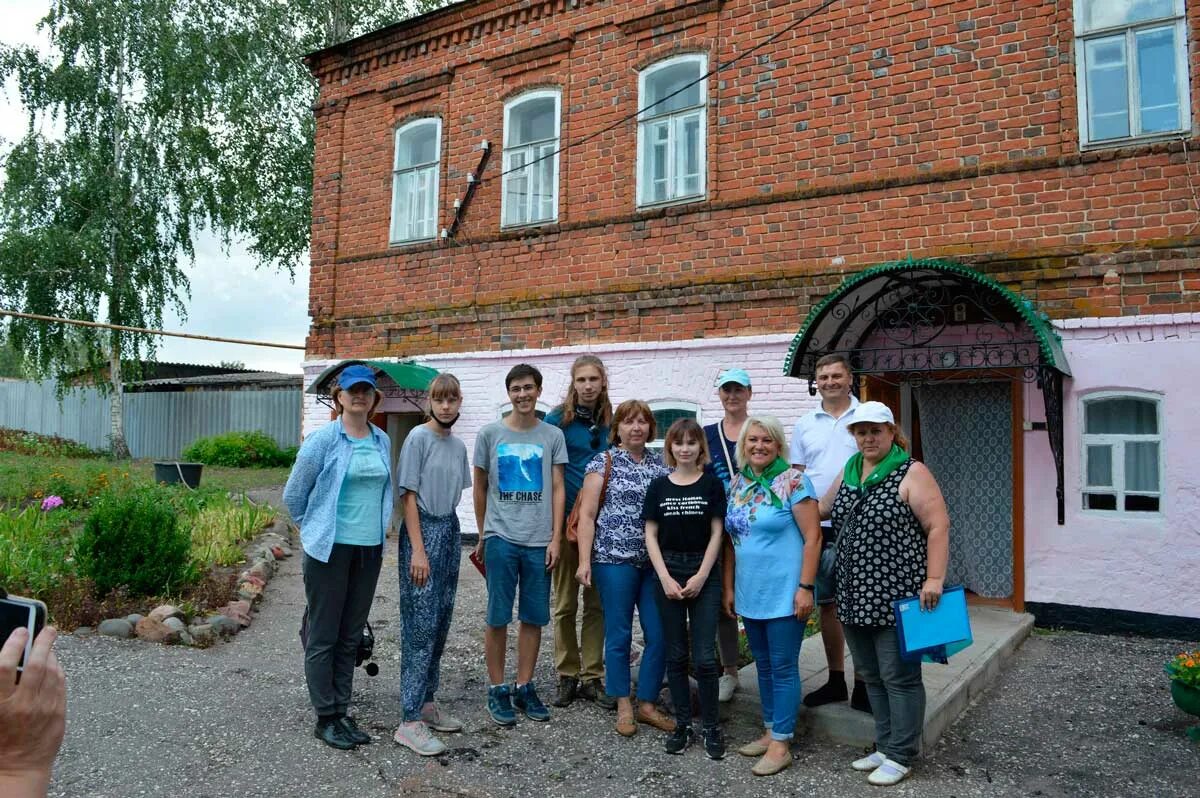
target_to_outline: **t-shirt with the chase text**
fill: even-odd
[[[724,518],[727,504],[725,488],[720,478],[706,471],[697,481],[689,485],[677,485],[667,476],[657,478],[648,487],[643,508],[643,520],[658,523],[658,542],[663,551],[704,553],[710,540],[713,518]]]
[[[488,472],[488,494],[484,525],[484,537],[496,535],[516,545],[543,547],[549,544],[552,534],[552,506],[553,466],[566,464],[568,457],[563,432],[558,428],[540,420],[532,429],[520,431],[511,430],[502,420],[482,427],[476,438],[474,452],[474,466]]]

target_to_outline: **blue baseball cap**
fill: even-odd
[[[744,369],[738,368],[731,368],[721,372],[717,378],[716,385],[720,387],[730,383],[735,383],[747,387],[751,387],[751,380],[749,375]]]
[[[376,378],[375,373],[369,366],[358,364],[348,366],[341,371],[338,376],[338,384],[342,389],[347,390],[358,384],[363,383],[369,384],[372,388],[376,388]]]

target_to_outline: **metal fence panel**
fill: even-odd
[[[106,449],[109,445],[110,416],[111,400],[92,387],[73,389],[64,396],[61,404],[55,395],[56,385],[51,379],[41,383],[25,381],[0,381],[0,426],[70,439],[97,449]]]
[[[178,459],[185,448],[199,437],[234,431],[263,431],[283,447],[299,445],[300,440],[302,393],[298,390],[274,390],[270,391],[216,391],[129,393],[124,395],[124,418],[127,443],[135,458]],[[97,449],[109,447],[111,400],[94,388],[73,389],[60,402],[56,399],[54,382],[0,381],[0,426],[67,438]]]
[[[232,431],[261,431],[271,436],[282,447],[298,445],[300,438],[301,404],[302,398],[300,390],[271,391],[210,391],[138,393],[125,395],[125,421],[127,442],[134,458],[176,459],[197,438]]]

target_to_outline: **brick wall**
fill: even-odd
[[[1195,257],[1200,140],[1155,142],[1126,148],[1080,151],[1070,3],[1052,0],[837,3],[709,81],[706,199],[640,212],[635,203],[636,125],[618,120],[637,109],[637,70],[676,52],[706,52],[710,65],[731,60],[800,17],[816,4],[729,0],[523,3],[483,0],[444,10],[325,52],[310,62],[319,80],[312,257],[310,358],[557,347],[569,342],[666,341],[738,334],[795,332],[811,304],[856,269],[905,256],[958,258],[1020,291],[1054,318],[1200,311],[1200,274]],[[561,154],[558,223],[514,231],[499,226],[503,100],[529,89],[548,86],[562,89],[562,141],[587,140]],[[478,191],[454,240],[389,248],[392,132],[398,123],[427,114],[443,118],[439,227],[448,227],[487,138],[495,145]],[[1200,3],[1188,8],[1193,29]]]

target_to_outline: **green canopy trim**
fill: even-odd
[[[784,375],[811,379],[818,358],[836,351],[850,356],[858,372],[1014,367],[1041,366],[1069,376],[1070,371],[1059,337],[1046,316],[1036,311],[1029,301],[994,280],[955,261],[936,259],[911,259],[875,265],[846,279],[836,290],[812,307],[785,358]],[[1008,331],[1008,340],[980,339],[966,342],[937,341],[942,332],[963,326],[962,321],[980,328]],[[907,348],[916,353],[902,360],[882,354],[883,350],[866,350],[862,347],[875,332],[882,332],[889,340],[890,353]],[[1020,362],[1021,346],[1036,347],[1037,363]],[[967,366],[967,354],[977,362]]]
[[[412,361],[380,361],[355,359],[342,361],[324,370],[307,389],[307,393],[323,395],[330,394],[337,376],[346,366],[357,364],[367,365],[376,371],[380,389],[392,387],[419,392],[427,391],[434,378],[439,374],[438,370]]]

